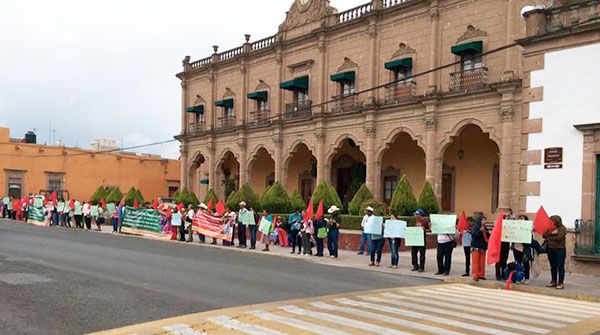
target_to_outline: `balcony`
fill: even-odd
[[[205,122],[199,122],[197,123],[189,124],[188,127],[188,133],[194,135],[192,134],[196,134],[204,132],[206,130],[206,126]]]
[[[271,118],[270,120],[271,115],[270,110],[260,110],[256,111],[250,112],[248,125],[251,126],[260,126],[267,125],[271,123]]]
[[[473,69],[452,73],[451,72],[450,79],[450,91],[466,91],[479,89],[487,86],[488,82],[488,70],[485,66],[480,68]]]
[[[354,95],[348,95],[344,96],[344,95],[333,96],[332,111],[334,113],[340,113],[352,111],[356,110],[358,107],[358,101],[357,96],[353,94]]]
[[[402,102],[410,99],[415,96],[416,81],[411,81],[409,82],[402,82],[391,84],[385,86],[385,102],[388,104],[393,104]]]
[[[298,119],[312,116],[312,101],[308,100],[303,100],[305,101],[300,101],[285,105],[285,112],[283,116],[284,121],[285,120]]]
[[[236,123],[236,118],[234,117],[222,117],[217,119],[217,127],[216,129],[221,131],[225,130],[232,129],[235,127]]]

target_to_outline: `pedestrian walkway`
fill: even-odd
[[[253,335],[310,334],[332,335],[375,334],[404,335],[411,334],[442,334],[446,335],[487,334],[496,335],[509,334],[589,334],[600,329],[600,304],[512,291],[500,291],[459,284],[391,289],[273,303],[214,311],[179,317],[102,332],[96,334],[171,334],[176,335],[249,334]]]

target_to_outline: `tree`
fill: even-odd
[[[106,196],[105,201],[108,203],[112,203],[117,204],[120,202],[123,197],[123,195],[119,187],[114,187],[109,190]]]
[[[364,184],[362,184],[348,205],[348,210],[351,215],[360,215],[362,206],[366,201],[374,199],[373,195],[369,188]]]
[[[97,188],[97,189],[91,197],[90,199],[90,203],[93,205],[99,205],[102,198],[103,199],[104,198],[106,202],[107,194],[107,189],[103,186],[101,186]]]
[[[188,199],[188,204],[186,205],[191,205],[195,207],[197,207],[199,204],[199,200],[196,195],[193,191],[188,191],[189,196]]]
[[[194,207],[198,205],[198,200],[196,196],[193,192],[190,192],[187,188],[183,188],[183,189],[175,193],[173,200],[173,202],[177,204],[181,203],[186,207],[190,205],[194,206]]]
[[[318,185],[313,194],[311,200],[313,201],[315,208],[316,208],[322,199],[325,210],[333,205],[335,205],[340,208],[342,207],[341,201],[334,188],[330,186],[325,182],[321,181]]]
[[[301,196],[299,192],[297,191],[298,190],[294,191],[290,199],[291,203],[291,210],[295,212],[296,211],[303,211],[306,207],[307,206]]]
[[[374,211],[374,215],[379,216],[384,216],[388,214],[388,209],[385,203],[378,201],[374,199],[368,199],[361,205],[360,214],[365,214],[366,212],[366,208],[370,206],[371,207],[373,207]]]
[[[232,210],[237,211],[239,210],[239,203],[244,202],[246,203],[248,209],[252,208],[256,210],[260,209],[260,204],[258,196],[256,194],[248,184],[245,184],[240,187],[238,191],[233,194],[233,197],[230,197],[227,202],[227,206]]]
[[[125,196],[125,205],[129,206],[133,206],[134,203],[137,198],[139,202],[137,190],[133,187],[131,187],[128,191]]]
[[[404,175],[401,179],[397,186],[392,198],[390,205],[391,210],[394,215],[399,216],[409,216],[413,215],[418,208],[418,204],[416,199],[414,193],[413,189],[406,175]]]
[[[213,204],[216,205],[218,201],[218,198],[213,188],[210,188],[207,193],[203,201],[207,206],[212,198],[213,201]]]
[[[236,193],[239,191],[232,191],[229,195],[225,203],[228,208],[231,209],[238,207],[238,203],[234,202],[236,201]]]
[[[330,193],[332,197],[333,201],[333,204],[337,206],[339,209],[343,208],[343,204],[341,199],[335,187],[334,186],[330,186]]]
[[[260,202],[261,209],[265,210],[270,213],[286,214],[290,212],[292,206],[290,198],[282,183],[278,181],[271,186],[262,198]]]
[[[140,205],[143,205],[145,202],[144,198],[140,190],[141,189],[136,189],[136,197]]]
[[[435,214],[439,213],[440,209],[437,199],[435,196],[433,189],[429,181],[425,181],[422,188],[419,199],[418,203],[420,208],[424,210],[426,214]]]

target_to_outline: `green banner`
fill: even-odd
[[[124,211],[123,226],[133,228],[151,231],[160,233],[162,231],[161,229],[159,215],[158,211],[152,210],[143,209],[139,209],[131,207],[126,207]]]
[[[39,222],[43,222],[45,221],[44,212],[44,208],[39,206],[31,206],[28,210],[28,220]]]
[[[533,221],[515,220],[503,220],[502,229],[502,236],[501,241],[506,242],[521,243],[530,244],[532,239]]]
[[[432,234],[455,234],[456,230],[457,216],[455,215],[443,215],[434,214],[430,215],[431,225]]]

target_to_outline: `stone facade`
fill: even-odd
[[[237,184],[251,183],[261,190],[271,181],[282,181],[291,192],[295,189],[307,193],[321,180],[332,183],[346,202],[351,193],[342,185],[364,166],[364,180],[378,199],[387,200],[389,190],[401,175],[406,174],[418,194],[424,180],[430,181],[445,211],[492,214],[500,208],[510,208],[516,212],[524,209],[524,197],[536,188],[523,181],[521,160],[529,157],[523,150],[527,132],[535,131],[537,122],[528,120],[522,104],[522,79],[521,53],[518,47],[502,48],[525,34],[525,24],[520,14],[521,7],[542,1],[508,0],[377,0],[341,13],[324,0],[298,1],[293,4],[275,36],[251,43],[249,34],[243,47],[219,53],[217,46],[212,57],[193,62],[187,57],[183,60],[184,71],[178,74],[182,82],[181,156],[182,184],[202,195],[206,190],[205,181],[225,197],[224,179]],[[481,44],[483,55],[478,65],[470,68],[462,56],[453,53],[453,46]],[[393,85],[385,85],[398,80],[396,73],[387,69],[388,63],[409,59],[413,78]],[[281,88],[279,84],[308,75],[307,99],[301,101],[296,93]],[[332,81],[331,74],[352,72],[355,79],[347,92],[339,82]],[[268,92],[268,109],[246,96],[257,91]],[[233,111],[215,105],[216,101],[233,99]],[[203,113],[189,113],[190,108],[201,105]]]

